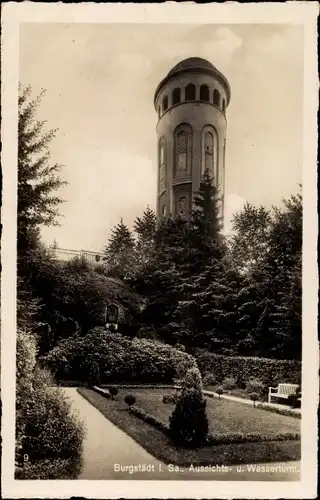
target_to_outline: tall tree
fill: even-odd
[[[62,165],[50,163],[50,145],[56,134],[56,130],[45,131],[45,122],[36,119],[36,113],[43,97],[44,91],[35,99],[31,99],[31,87],[20,87],[20,95],[18,101],[18,258],[22,258],[24,253],[39,246],[40,240],[40,227],[44,225],[58,225],[57,218],[60,214],[58,207],[63,201],[55,192],[67,183],[58,176]]]
[[[148,205],[146,209],[143,213],[141,217],[137,217],[134,223],[134,231],[136,232],[138,239],[138,243],[149,243],[153,241],[155,236],[156,224],[156,217],[155,213]]]
[[[210,174],[206,170],[201,181],[199,190],[194,197],[194,206],[191,215],[184,228],[182,247],[182,255],[179,261],[179,279],[177,283],[177,291],[179,299],[174,315],[176,323],[180,325],[181,331],[181,341],[191,345],[199,344],[200,338],[203,333],[203,312],[206,301],[210,299],[206,289],[211,285],[213,279],[218,280],[218,274],[223,273],[222,260],[225,254],[225,245],[221,234],[220,205],[218,191]]]
[[[233,234],[230,243],[230,254],[232,259],[240,271],[248,273],[256,271],[264,260],[269,247],[269,238],[270,226],[272,218],[269,210],[262,206],[257,207],[247,202],[241,210],[233,216]]]
[[[104,259],[107,265],[107,273],[114,276],[125,279],[130,275],[130,268],[134,261],[135,242],[132,233],[124,223],[122,218],[120,223],[113,228],[108,244],[105,248],[105,255]]]
[[[233,243],[239,242],[239,249],[234,247],[231,251],[232,256],[238,265],[239,269],[246,270],[244,285],[239,295],[240,299],[239,308],[239,338],[238,349],[240,354],[276,357],[291,357],[295,358],[301,356],[301,338],[299,343],[299,334],[301,337],[301,329],[297,318],[301,316],[301,291],[298,286],[294,287],[295,293],[291,291],[292,276],[297,276],[301,257],[302,241],[302,200],[300,194],[284,200],[281,208],[274,207],[270,212],[263,209],[245,208],[241,217],[242,225],[238,226]],[[296,311],[289,320],[288,312],[293,306]],[[296,299],[292,299],[289,306],[287,301],[291,293],[295,294]],[[243,259],[245,248],[251,257],[247,260]],[[259,233],[259,217],[261,218],[262,228]],[[254,231],[257,231],[257,242],[254,241]],[[296,325],[292,331],[293,321]],[[241,245],[241,234],[244,239]],[[248,229],[242,232],[243,227]]]

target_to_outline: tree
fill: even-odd
[[[155,211],[151,210],[149,206],[147,206],[146,210],[143,212],[142,217],[137,217],[134,223],[134,229],[138,237],[138,245],[140,244],[149,243],[154,241],[156,226],[156,218]]]
[[[107,270],[108,274],[125,279],[129,273],[134,260],[134,254],[135,244],[133,236],[127,226],[123,223],[123,219],[121,219],[120,223],[113,228],[108,244],[105,249],[105,260],[107,264]]]
[[[185,376],[181,393],[179,396],[176,406],[170,418],[170,424],[169,431],[173,442],[179,446],[183,446],[195,448],[205,443],[208,431],[208,421],[206,413],[206,400],[203,398],[201,376],[198,368],[193,368],[188,370]]]
[[[221,233],[222,227],[222,222],[219,214],[220,212],[220,205],[221,201],[219,198],[219,194],[213,178],[208,170],[206,170],[201,179],[199,190],[194,197],[194,207],[192,211],[192,221],[203,241],[207,243],[222,241],[222,237]]]
[[[250,208],[247,220],[249,229],[245,234],[250,235],[243,248],[247,248],[248,254],[255,255],[255,259],[251,258],[244,277],[244,285],[239,294],[239,337],[238,350],[240,354],[282,358],[299,358],[301,354],[301,281],[299,286],[299,272],[301,277],[302,221],[302,199],[300,195],[292,196],[287,200],[283,200],[283,207],[279,208],[273,207],[272,211],[267,214],[266,210]],[[233,252],[233,257],[240,255],[239,268],[244,270],[242,253]],[[254,230],[258,231],[257,244],[254,243]],[[261,217],[261,224],[264,229],[259,232],[259,212]],[[252,244],[255,250],[253,254],[250,249]],[[245,217],[241,220],[245,226]],[[296,324],[293,330],[290,325]]]
[[[39,246],[40,240],[40,234],[39,230],[42,225],[57,225],[57,218],[60,214],[58,208],[63,201],[55,192],[67,183],[58,176],[62,165],[50,163],[50,145],[56,134],[56,130],[45,131],[45,122],[37,120],[35,116],[42,99],[44,91],[35,99],[31,100],[31,87],[20,87],[20,95],[18,101],[18,259],[22,259],[24,253]]]
[[[179,278],[177,285],[178,304],[174,314],[174,320],[181,328],[181,342],[191,345],[203,345],[203,338],[204,329],[203,320],[207,303],[207,299],[211,300],[208,288],[212,284],[212,280],[217,281],[224,269],[221,263],[226,251],[225,244],[221,232],[221,223],[219,215],[219,203],[218,192],[213,180],[208,171],[206,171],[201,181],[199,190],[194,197],[194,208],[191,213],[190,220],[186,222],[183,228],[183,235],[180,255],[178,260]]]
[[[256,207],[247,202],[241,210],[233,216],[233,235],[230,242],[230,252],[231,258],[240,271],[248,273],[256,271],[265,259],[266,253],[269,249],[269,236],[271,220],[271,215],[269,210],[262,206]]]
[[[274,321],[273,326],[274,333],[278,340],[277,344],[280,346],[280,350],[284,355],[285,358],[294,359],[301,359],[302,339],[302,258],[301,256],[290,273],[287,286],[279,295],[280,299],[275,308],[273,316]]]

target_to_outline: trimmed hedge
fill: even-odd
[[[238,433],[233,434],[219,435],[215,436],[209,435],[207,438],[207,444],[210,445],[231,444],[236,443],[257,442],[280,441],[300,441],[300,433],[291,433],[279,434],[271,436],[264,435],[259,433],[248,434]]]
[[[259,379],[263,383],[265,387],[276,386],[280,383],[292,383],[301,384],[301,362],[294,360],[278,360],[265,358],[234,356],[227,356],[212,353],[204,349],[194,349],[192,353],[196,360],[200,369],[203,374],[211,372],[219,384],[227,377],[231,377],[248,381],[253,378]]]
[[[167,425],[152,415],[147,413],[143,410],[140,408],[136,406],[130,406],[128,409],[129,411],[145,422],[152,425],[163,432],[167,435],[169,434],[169,429]]]
[[[301,420],[301,413],[293,411],[290,409],[281,408],[269,406],[259,403],[255,407],[258,408],[275,413],[285,416],[296,418]]]
[[[125,337],[119,334],[111,333],[102,328],[97,328],[84,337],[77,337],[63,341],[43,358],[43,362],[47,365],[54,374],[57,380],[76,380],[84,382],[89,382],[92,366],[96,366],[99,373],[99,384],[95,383],[93,385],[105,385],[111,382],[116,383],[127,382],[150,383],[171,383],[178,373],[184,373],[188,368],[196,367],[196,362],[192,356],[171,346],[152,340]]]

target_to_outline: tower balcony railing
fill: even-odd
[[[192,183],[192,176],[190,175],[186,176],[180,177],[174,177],[172,181],[172,186],[175,186],[183,184],[187,184]]]

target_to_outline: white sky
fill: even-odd
[[[146,206],[155,207],[156,193],[156,126],[157,116],[153,106],[153,94],[158,83],[176,63],[185,58],[194,56],[206,58],[225,74],[231,84],[231,100],[227,113],[228,123],[226,157],[226,225],[228,231],[232,214],[241,207],[244,201],[265,205],[280,204],[282,197],[287,197],[296,192],[302,179],[303,109],[303,26],[264,24],[197,25],[99,24],[21,24],[20,39],[20,82],[24,85],[30,84],[36,96],[43,87],[47,92],[39,109],[38,118],[47,120],[49,128],[59,128],[57,136],[52,145],[52,161],[65,165],[61,176],[71,184],[60,192],[67,201],[61,208],[63,215],[60,228],[45,228],[42,235],[49,245],[55,238],[61,248],[100,250],[107,243],[111,229],[122,217],[129,227]]]

